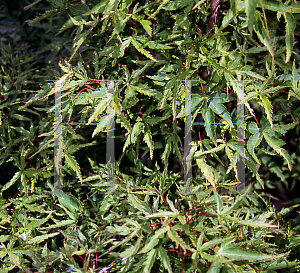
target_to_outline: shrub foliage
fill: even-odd
[[[54,0],[30,2],[23,0],[24,11],[10,11],[10,4],[3,5],[2,11],[14,24],[1,43],[1,125],[0,130],[1,146],[0,165],[1,169],[0,252],[2,272],[107,272],[114,269],[125,272],[296,272],[299,265],[299,217],[285,218],[299,203],[298,197],[286,203],[287,207],[276,213],[267,193],[271,188],[287,186],[295,190],[299,182],[300,162],[299,138],[300,100],[297,37],[300,4],[292,1],[263,0],[183,1],[83,0],[79,2],[66,0]],[[236,192],[237,136],[237,99],[238,85],[243,82],[245,113],[245,193]],[[61,92],[62,134],[62,168],[63,184],[60,189],[54,183],[55,109],[54,98],[57,91]],[[107,126],[115,121],[116,172],[114,193],[107,194],[106,142]],[[192,101],[191,106],[192,122],[206,124],[193,126],[191,150],[187,156],[183,154],[185,115],[185,89],[191,80]],[[177,169],[175,161],[183,162],[187,158],[193,158],[193,173],[192,192],[186,195],[182,164]],[[107,105],[113,100],[115,115],[107,115]],[[114,98],[108,97],[108,86],[113,84]]]

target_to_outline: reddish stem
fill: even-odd
[[[161,196],[168,207],[169,207],[169,204],[167,203],[162,193]],[[169,209],[170,209],[171,208],[169,208]]]
[[[96,89],[87,84],[85,84],[85,86],[94,91],[96,91]]]
[[[76,3],[69,6],[71,7],[81,3],[81,1],[80,1]]]
[[[73,100],[83,91],[87,89],[86,87],[84,88],[78,93],[76,95],[73,99]]]
[[[177,209],[180,203],[184,198],[181,198],[177,205],[176,204],[176,209]]]

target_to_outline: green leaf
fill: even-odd
[[[292,51],[294,44],[294,37],[295,33],[294,33],[296,26],[296,22],[293,15],[288,13],[284,13],[284,15],[286,26],[286,33],[285,37],[286,47],[286,55],[285,64],[286,62],[287,64],[290,59],[292,52]]]
[[[167,232],[168,235],[171,240],[176,243],[176,246],[180,245],[182,248],[184,252],[185,253],[186,253],[187,247],[187,246],[183,239],[177,234],[175,230],[172,229],[172,227],[167,227],[169,228]]]
[[[155,232],[155,233],[149,240],[149,241],[143,248],[139,253],[141,253],[141,254],[149,252],[152,249],[158,244],[159,240],[159,238],[162,238],[164,233],[166,233],[168,231],[169,227],[164,227],[159,229]]]
[[[164,7],[163,8],[163,9],[168,10],[175,10],[180,9],[188,5],[193,4],[194,4],[194,0],[174,0]]]
[[[212,167],[207,164],[206,163],[204,157],[201,158],[196,160],[198,166],[201,170],[201,171],[204,176],[212,186],[214,188],[216,187],[214,175],[214,171]]]
[[[69,210],[74,213],[81,210],[81,206],[80,203],[75,197],[67,195],[68,194],[62,194],[64,195],[60,197],[59,195],[58,200],[61,205]]]
[[[152,249],[148,254],[147,256],[147,260],[144,262],[144,266],[143,273],[149,273],[151,272],[151,268],[153,267],[157,253],[157,250],[156,249]]]
[[[104,111],[107,107],[109,99],[106,97],[104,97],[97,106],[95,110],[88,120],[88,123],[90,123],[94,121],[98,115],[104,114],[103,113]]]
[[[44,18],[52,17],[52,16],[57,14],[69,8],[67,7],[62,7],[60,8],[55,8],[51,10],[49,10],[43,14],[39,16],[38,16],[31,20],[27,20],[26,23],[27,23],[31,26],[35,25],[37,22],[41,22],[39,21],[46,19]]]
[[[11,180],[5,184],[1,190],[2,192],[10,187],[14,184],[15,184],[15,183],[20,177],[22,173],[23,172],[19,171],[17,172],[16,172]]]
[[[147,203],[148,202],[142,201],[134,195],[133,194],[129,194],[128,197],[128,202],[135,208],[142,212],[147,216],[149,216],[152,212],[152,211],[149,207]]]
[[[82,14],[88,11],[88,6],[86,5],[80,4],[76,4],[78,5],[74,5],[69,8],[71,12],[74,16],[77,16]]]
[[[223,102],[222,98],[215,97],[210,101],[209,106],[209,108],[213,110],[213,111],[224,119],[229,123],[232,128],[233,126],[233,125],[230,114],[229,113],[226,108],[222,103]]]
[[[212,109],[209,106],[208,108],[206,102],[203,107],[201,112],[204,120],[205,122],[205,130],[208,136],[213,142],[217,147],[216,136],[216,132],[215,119]]]
[[[101,117],[99,121],[98,120],[98,124],[94,131],[93,130],[92,138],[94,138],[94,136],[100,132],[104,131],[104,129],[109,123],[110,125],[112,120],[113,122],[114,116],[113,114],[109,114],[109,115]]]
[[[219,250],[217,255],[219,256],[229,258],[227,259],[246,260],[252,262],[258,261],[261,260],[273,259],[273,255],[269,255],[262,253],[252,251],[241,248],[235,247],[230,247],[226,248],[222,248]]]
[[[256,123],[252,122],[251,122],[248,128],[248,129],[253,135],[250,136],[247,142],[247,148],[250,154],[255,160],[258,164],[261,164],[259,160],[256,155],[255,156],[254,150],[261,142],[263,137],[259,130],[259,129]]]
[[[30,121],[30,119],[26,117],[19,114],[15,114],[17,113],[11,115],[11,117],[12,119],[16,119],[24,121]]]
[[[118,4],[120,0],[111,0],[109,1],[108,2],[108,3],[103,12],[104,15],[109,15],[110,12],[114,9],[115,9]]]
[[[212,154],[220,151],[224,149],[226,145],[227,144],[221,144],[214,148],[206,151],[199,151],[194,154],[194,157],[199,157],[205,154]]]
[[[300,76],[297,71],[295,64],[295,58],[293,62],[292,75],[292,81],[293,89],[296,94],[298,94],[298,99],[300,96],[299,88]]]
[[[150,156],[151,160],[153,159],[154,143],[152,139],[152,135],[150,130],[146,124],[144,126],[145,130],[144,128],[144,138],[143,138],[148,147],[150,151]]]
[[[82,184],[82,177],[80,169],[80,167],[74,156],[67,153],[64,153],[64,155],[66,162],[71,169],[75,171],[77,175],[81,182]]]
[[[107,5],[110,1],[111,0],[104,0],[94,6],[93,7],[92,9],[84,14],[82,15],[85,16],[92,14],[98,14],[102,13]]]
[[[139,23],[141,23],[143,27],[149,36],[152,37],[152,34],[151,21],[147,20],[139,20]]]
[[[53,232],[55,233],[48,234],[37,236],[36,236],[33,238],[27,241],[27,244],[31,245],[32,244],[37,244],[42,242],[50,238],[57,236],[57,235],[61,233],[59,232]]]
[[[32,221],[27,225],[24,227],[28,230],[33,230],[40,227],[46,222],[47,222],[52,215],[51,213],[44,219],[34,220]]]
[[[162,211],[164,212],[160,212],[145,216],[145,218],[152,218],[167,217],[176,217],[178,214],[174,212],[168,211]]]
[[[223,264],[219,262],[213,262],[210,267],[208,271],[206,272],[209,273],[219,273],[221,268],[223,267]]]
[[[158,99],[159,100],[161,99],[162,95],[160,92],[154,89],[149,88],[149,86],[145,84],[139,84],[138,86],[132,85],[131,86],[132,89],[139,92],[140,93],[148,96],[152,96]]]
[[[272,112],[272,106],[268,98],[264,95],[260,95],[260,97],[262,101],[262,103],[264,107],[265,111],[267,115],[267,119],[268,119],[271,126],[271,130],[273,129]]]
[[[276,0],[264,0],[263,3],[263,7],[266,9],[277,12],[286,13],[299,13],[300,11],[300,4],[293,4],[289,6],[285,4],[280,1]],[[260,5],[261,7],[261,4]]]
[[[73,48],[74,48],[73,52],[68,61],[69,62],[71,61],[75,54],[87,38],[88,36],[96,25],[97,25],[97,21],[95,21],[91,27],[85,32],[79,35],[78,36],[77,41],[73,44]]]
[[[271,40],[268,32],[258,12],[255,13],[254,30],[257,35],[259,39],[266,47],[270,53],[273,58],[274,56],[274,50],[272,46]]]
[[[255,15],[256,8],[258,1],[259,0],[245,0],[245,9],[247,17],[246,18],[246,22],[248,26],[250,34],[251,33],[252,33],[253,26]]]
[[[232,217],[225,214],[222,215],[224,218],[239,224],[256,228],[258,227],[265,228],[269,227],[273,228],[277,228],[279,226],[275,225],[272,225],[266,222],[264,218],[263,220],[263,214],[259,216],[259,218],[258,219],[244,220],[241,219],[236,217]],[[267,213],[266,215],[268,216]]]
[[[136,39],[132,39],[132,43],[133,45],[139,52],[147,57],[152,60],[156,62],[158,62],[158,60],[153,57],[150,53],[149,51],[148,51],[143,48],[142,44],[139,43]]]
[[[71,224],[75,224],[76,222],[73,220],[61,220],[63,221],[59,221],[58,223],[50,225],[50,226],[40,228],[41,230],[46,229],[44,230],[49,229],[53,229],[62,227],[66,226],[67,227],[71,225]]]
[[[117,117],[116,123],[121,123],[121,126],[127,130],[127,133],[130,133],[132,129],[131,128],[130,122],[129,122],[128,118],[124,116],[124,113],[123,113]]]
[[[168,272],[168,273],[172,273],[173,272],[172,269],[169,257],[168,256],[165,248],[160,245],[157,248],[157,252],[158,256],[160,259],[164,267]]]
[[[268,131],[263,131],[263,135],[269,145],[279,154],[283,157],[284,157],[288,164],[288,167],[291,172],[292,168],[292,163],[290,155],[289,155],[285,149],[281,148],[281,146],[285,145],[285,142],[280,139],[276,137],[271,136]]]
[[[153,14],[148,17],[148,19],[151,19],[155,17],[159,12],[162,8],[170,2],[170,0],[163,0],[163,1]]]

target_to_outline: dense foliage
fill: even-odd
[[[300,161],[299,137],[300,99],[299,49],[295,40],[299,29],[300,5],[294,1],[260,0],[201,1],[187,0],[181,1],[83,0],[79,2],[66,0],[30,1],[25,0],[3,4],[1,14],[11,23],[1,42],[0,136],[1,140],[0,171],[1,180],[0,241],[0,272],[104,272],[112,267],[122,272],[294,272],[299,268],[300,218],[293,208],[298,206],[297,188],[299,183]],[[206,123],[192,127],[192,148],[188,158],[193,158],[193,182],[192,193],[184,194],[185,187],[181,166],[175,163],[184,161],[183,153],[186,80],[191,80],[192,96],[191,113],[193,122]],[[246,191],[241,194],[236,191],[237,128],[233,125],[237,122],[237,81],[244,80]],[[55,107],[54,98],[57,91],[61,92],[63,173],[63,186],[59,191],[53,182],[54,170]],[[116,188],[114,194],[107,194],[106,143],[107,125],[115,120]],[[107,88],[109,81],[113,81],[115,115],[106,115],[109,100]],[[276,201],[276,190],[280,192],[283,203]],[[213,4],[222,4],[218,9],[212,10]],[[18,3],[24,10],[11,8]],[[288,196],[287,190],[292,190],[296,195]],[[277,209],[270,202],[270,192]]]

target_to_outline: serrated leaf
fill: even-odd
[[[295,33],[294,33],[296,26],[296,22],[293,15],[288,13],[284,13],[283,15],[284,15],[286,26],[285,25],[286,32],[285,36],[286,48],[286,56],[285,63],[289,63],[288,62],[290,59],[292,52],[292,51],[294,44],[294,37]]]
[[[208,271],[206,272],[209,273],[219,273],[221,268],[223,267],[223,264],[220,262],[213,262],[210,267]]]
[[[128,200],[129,202],[132,206],[140,211],[142,211],[146,216],[146,217],[150,215],[152,212],[152,211],[149,207],[147,203],[148,202],[142,201],[134,195],[133,194],[129,194],[128,196]]]
[[[217,255],[223,257],[221,256],[228,258],[228,259],[245,260],[252,262],[263,260],[272,259],[273,257],[273,255],[268,255],[263,253],[251,251],[252,250],[247,250],[242,248],[234,247],[229,247],[227,248],[222,248],[219,250]]]
[[[212,186],[214,189],[216,186],[214,176],[214,172],[212,167],[207,164],[206,163],[204,158],[200,158],[202,159],[196,159],[197,164],[201,171],[204,176]]]
[[[267,79],[263,76],[259,74],[252,71],[242,70],[234,70],[235,73],[239,75],[245,74],[252,77],[262,80],[266,80]]]
[[[123,152],[125,151],[127,147],[131,144],[134,144],[137,140],[138,136],[139,136],[143,129],[144,125],[142,122],[138,122],[136,123],[135,123],[130,134],[128,136],[125,143],[123,148]]]
[[[175,230],[173,230],[170,226],[167,232],[168,235],[171,240],[176,243],[176,246],[180,245],[182,248],[185,254],[187,249],[187,248],[186,244],[182,238],[177,234]]]
[[[69,196],[69,195],[63,193],[62,195],[58,196],[58,200],[61,205],[66,208],[70,211],[74,213],[74,212],[79,211],[81,210],[81,206],[79,201],[73,196]]]
[[[45,19],[46,18],[50,17],[59,13],[68,9],[68,7],[63,7],[59,8],[55,8],[46,12],[39,16],[38,16],[31,20],[27,20],[26,23],[27,23],[31,26],[35,25],[38,22]]]
[[[108,15],[113,9],[115,9],[120,0],[112,0],[108,1],[107,5],[104,10],[103,13],[104,15]]]
[[[150,156],[151,160],[153,159],[154,143],[152,139],[152,135],[150,129],[149,131],[148,125],[147,128],[143,131],[145,131],[144,134],[144,138],[143,138],[148,147],[150,151]]]
[[[270,53],[273,58],[274,56],[274,50],[272,46],[271,40],[268,32],[258,12],[255,13],[254,30],[257,35],[259,39],[266,47]]]
[[[152,49],[163,50],[172,49],[175,48],[164,44],[161,44],[155,41],[150,41],[146,43],[147,46]],[[158,76],[151,76],[154,77],[160,77]],[[149,77],[151,77],[150,75]]]
[[[150,273],[154,263],[157,253],[156,249],[152,249],[148,254],[147,256],[147,260],[144,262],[144,266],[143,273]]]
[[[273,129],[272,112],[272,106],[268,98],[264,95],[260,95],[261,100],[267,115],[267,119],[268,119],[271,126],[271,129]]]
[[[142,25],[145,30],[150,37],[152,37],[152,33],[151,22],[148,20],[139,20],[139,21]]]
[[[169,10],[176,10],[184,7],[191,4],[194,4],[194,1],[192,0],[175,0],[171,2],[162,9]]]
[[[292,83],[295,94],[296,93],[300,92],[299,91],[299,86],[300,76],[297,71],[295,64],[295,58],[293,62],[292,73]]]
[[[158,256],[160,259],[164,267],[168,272],[168,273],[172,273],[173,272],[171,266],[170,260],[166,252],[166,249],[164,248],[160,245],[157,248],[157,252]]]
[[[268,223],[263,219],[259,219],[243,220],[239,218],[235,217],[231,217],[225,214],[224,213],[223,217],[229,220],[242,225],[249,226],[256,228],[258,227],[265,228],[269,227],[272,228],[278,228],[278,226],[276,225],[272,225]]]
[[[23,172],[19,171],[15,173],[12,179],[8,182],[2,187],[1,191],[3,191],[7,189],[13,185],[20,177],[22,173]]]
[[[284,13],[286,12],[289,13],[299,13],[300,11],[300,5],[298,4],[293,4],[288,6],[280,1],[274,0],[264,0],[263,3],[264,8],[272,11]],[[260,2],[259,0],[259,5],[261,6]]]
[[[51,213],[44,219],[40,219],[31,221],[29,224],[24,227],[28,230],[33,230],[40,227],[46,222],[48,221],[52,214]]]
[[[118,116],[116,121],[117,123],[121,123],[121,126],[127,130],[127,133],[130,133],[132,129],[131,130],[131,125],[127,117],[124,116],[124,113],[122,113],[122,114]]]
[[[214,148],[206,151],[199,151],[194,154],[194,157],[199,157],[205,154],[212,154],[222,150],[225,148],[226,144],[221,144]]]
[[[205,122],[205,130],[208,136],[217,147],[216,136],[216,126],[214,125],[215,121],[215,118],[212,109],[208,107],[205,105],[202,110],[201,112],[204,120]]]
[[[111,123],[109,122],[114,119],[114,115],[113,114],[109,114],[109,115],[101,117],[99,121],[98,120],[98,124],[94,131],[93,130],[92,138],[94,138],[94,136],[100,132],[104,131],[105,126],[107,129],[107,125]]]
[[[89,11],[83,14],[83,16],[86,16],[92,14],[99,14],[103,12],[106,6],[109,2],[111,0],[104,0],[99,3],[93,6],[93,8]]]
[[[75,171],[77,175],[81,182],[82,184],[82,177],[80,169],[80,167],[74,156],[67,153],[64,153],[64,155],[66,162],[71,169]]]
[[[262,139],[262,135],[258,133],[250,136],[247,142],[247,148],[250,154],[255,160],[258,164],[261,164],[259,160],[256,155],[255,156],[254,150],[260,143]]]
[[[71,225],[71,224],[75,224],[76,222],[73,220],[61,220],[63,221],[59,221],[58,223],[50,225],[50,226],[40,228],[41,230],[46,229],[58,228]]]
[[[248,26],[249,32],[252,33],[253,26],[255,15],[256,8],[258,1],[259,0],[245,0],[245,9],[247,17],[246,18],[246,22]]]
[[[132,89],[139,92],[140,93],[148,96],[152,96],[158,99],[158,100],[161,99],[162,95],[160,92],[154,89],[148,88],[150,87],[145,84],[139,84],[138,86],[132,85],[131,86]]]
[[[283,157],[284,157],[287,162],[289,170],[291,171],[292,169],[292,163],[290,155],[289,155],[285,149],[281,148],[281,146],[285,144],[281,139],[271,136],[266,132],[263,131],[263,135],[269,145],[279,154]]]
[[[139,253],[141,253],[141,254],[149,252],[152,249],[158,244],[159,240],[159,239],[162,235],[168,231],[169,227],[165,227],[158,229],[150,239],[149,241],[143,248]]]
[[[150,59],[156,62],[158,62],[158,60],[153,57],[150,53],[150,52],[146,50],[142,47],[142,43],[141,45],[137,40],[133,39],[132,38],[132,43],[133,45],[136,49],[137,50],[142,54],[149,58]]]
[[[71,61],[75,54],[87,38],[91,32],[97,24],[97,21],[95,21],[91,27],[85,32],[79,35],[78,34],[78,38],[76,42],[74,43],[73,44],[73,48],[74,48],[73,52],[68,61],[69,62]]]
[[[233,126],[233,125],[230,114],[229,113],[226,108],[218,98],[214,98],[210,101],[209,106],[209,108],[213,110],[213,112],[214,112],[220,116],[224,119],[229,123],[232,128]]]
[[[57,236],[59,233],[60,235],[60,232],[57,232],[53,233],[44,235],[36,236],[33,238],[27,241],[27,244],[37,244],[42,242],[50,238]]]
[[[69,15],[70,19],[73,24],[74,25],[78,26],[86,24],[86,21],[85,20],[81,18],[81,20],[79,21]]]
[[[176,217],[178,214],[174,212],[166,211],[162,212],[160,212],[145,216],[145,218],[152,218],[167,217]]]
[[[163,0],[163,1],[153,14],[148,17],[148,19],[152,19],[153,18],[159,13],[160,9],[161,9],[171,1],[169,0]]]
[[[94,121],[97,117],[99,115],[103,114],[104,110],[107,108],[108,102],[109,99],[106,97],[104,97],[97,106],[95,110],[88,120],[88,123],[90,123]]]
[[[17,113],[10,115],[12,119],[24,120],[25,121],[30,121],[30,119],[26,117],[19,114],[15,114]]]
[[[74,5],[69,8],[71,12],[74,16],[77,16],[82,14],[88,12],[88,6],[86,5],[80,4],[76,4],[78,5]]]

